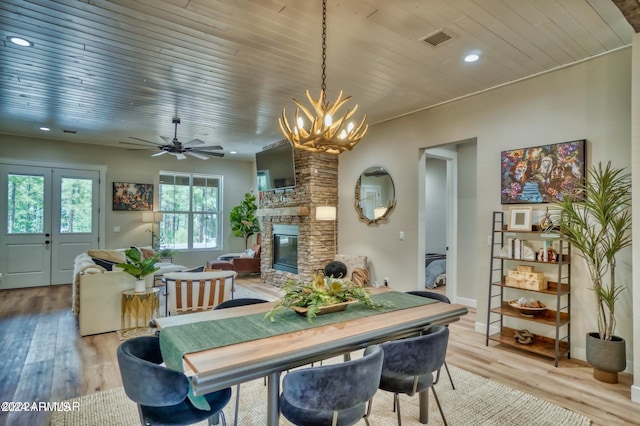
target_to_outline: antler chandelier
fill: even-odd
[[[322,1],[322,79],[321,90],[318,99],[314,99],[307,89],[305,93],[315,115],[310,110],[295,99],[292,99],[297,106],[295,117],[295,125],[292,129],[287,119],[285,109],[283,108],[282,116],[278,121],[283,135],[297,148],[313,152],[325,152],[337,154],[351,149],[367,134],[366,114],[358,127],[349,120],[359,108],[356,104],[352,110],[348,110],[341,118],[336,119],[338,110],[351,99],[351,95],[342,100],[343,92],[339,93],[337,100],[332,104],[326,101],[326,0]],[[305,126],[305,121],[300,115],[301,110],[309,121],[309,127]]]

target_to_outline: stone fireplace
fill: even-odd
[[[298,149],[294,151],[296,179],[296,187],[291,189],[266,191],[260,193],[258,215],[260,219],[262,238],[261,277],[266,283],[280,287],[285,284],[287,280],[306,281],[310,280],[314,273],[334,258],[334,223],[330,221],[318,221],[315,217],[315,206],[337,205],[338,165],[338,155],[322,153],[311,153]],[[278,232],[283,229],[288,231],[297,228],[297,263],[296,268],[274,264],[274,258],[283,257],[283,241],[287,244],[284,248],[287,259],[292,258],[286,250],[292,250],[291,237],[279,237]],[[279,248],[275,249],[274,242],[280,243]]]

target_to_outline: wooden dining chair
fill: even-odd
[[[212,271],[210,272],[184,272],[168,273],[163,276],[166,283],[166,315],[171,315],[196,312],[210,310],[224,301],[230,299],[233,289],[234,281],[236,274],[234,271]]]

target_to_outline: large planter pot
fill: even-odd
[[[587,334],[586,345],[586,352],[587,362],[594,367],[594,378],[601,381],[609,383],[618,383],[618,373],[622,371],[626,368],[626,345],[625,340],[617,336],[613,336],[612,340],[601,340],[597,332],[592,332]]]

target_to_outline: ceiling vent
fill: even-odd
[[[436,47],[445,43],[454,37],[446,33],[442,30],[439,30],[431,34],[422,38],[421,40],[429,44],[434,47]]]

